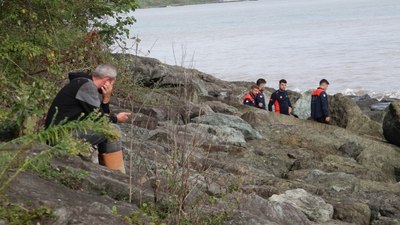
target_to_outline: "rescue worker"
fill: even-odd
[[[46,128],[58,124],[63,121],[73,121],[85,117],[95,110],[99,110],[105,116],[109,116],[110,122],[117,123],[121,123],[126,122],[131,113],[126,112],[122,112],[115,115],[110,115],[109,104],[114,85],[117,75],[117,70],[113,65],[107,64],[100,64],[91,75],[84,73],[69,73],[70,83],[63,87],[58,93],[53,101],[46,118],[45,125]],[[74,135],[98,147],[99,164],[103,165],[111,169],[120,171],[125,174],[122,150],[122,145],[120,140],[114,141],[109,141],[104,135],[89,131],[85,132],[81,131],[76,131]]]
[[[259,79],[258,79],[256,83],[259,88],[259,93],[256,95],[255,102],[256,107],[262,109],[266,110],[266,105],[264,92],[266,85],[266,80],[261,78]]]
[[[268,110],[272,112],[272,106],[274,106],[275,112],[278,113],[282,114],[289,115],[292,113],[292,106],[286,90],[287,85],[287,81],[285,79],[281,79],[279,82],[279,89],[276,91],[272,93],[268,106]]]
[[[257,95],[259,92],[259,87],[256,85],[252,85],[249,93],[246,94],[243,98],[243,104],[251,106],[256,107],[256,103],[255,99]]]
[[[331,120],[329,109],[328,98],[326,91],[329,85],[329,83],[326,79],[322,79],[320,82],[320,86],[315,90],[314,90],[312,94],[311,105],[311,118],[315,121],[322,123],[329,123]]]

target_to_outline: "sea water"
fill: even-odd
[[[144,9],[139,9],[131,13],[138,19],[130,32],[141,39],[138,50],[139,55],[157,58],[165,63],[194,68],[213,75],[224,80],[237,80],[254,81],[259,78],[266,78],[269,87],[277,88],[279,80],[283,78],[288,81],[289,89],[303,91],[317,87],[320,79],[325,78],[331,82],[329,93],[340,92],[353,95],[369,94],[374,97],[400,97],[400,0],[261,0],[218,4],[210,4]],[[133,40],[128,40],[129,51],[134,54]]]

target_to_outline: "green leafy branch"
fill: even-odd
[[[0,194],[8,186],[11,181],[17,177],[20,173],[28,168],[36,169],[38,165],[49,162],[50,159],[61,154],[76,155],[88,155],[90,152],[90,144],[77,139],[74,136],[74,132],[91,132],[103,134],[105,136],[109,139],[116,139],[120,138],[120,133],[112,126],[107,117],[103,116],[98,112],[93,112],[84,119],[68,122],[66,121],[59,125],[51,125],[47,130],[42,130],[37,134],[29,134],[0,145],[0,153],[8,152],[8,155],[3,155],[3,159],[7,158],[6,162],[0,164],[0,181],[4,181],[0,188]],[[15,170],[10,177],[5,176],[12,167]],[[39,153],[32,152],[32,150],[39,149]],[[46,144],[51,144],[51,146],[46,146]]]

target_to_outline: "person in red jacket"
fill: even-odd
[[[292,113],[292,106],[290,100],[288,96],[288,92],[286,90],[287,85],[287,81],[285,79],[281,79],[279,82],[279,90],[276,91],[272,93],[268,106],[268,110],[272,112],[272,106],[274,106],[275,112],[280,114],[289,115]]]
[[[256,85],[252,85],[249,93],[246,94],[243,98],[243,104],[251,106],[256,107],[256,97],[258,93],[259,95],[259,87]]]
[[[326,91],[329,85],[329,83],[326,79],[322,79],[320,82],[320,86],[312,93],[311,106],[311,116],[313,120],[322,123],[329,123],[331,120],[329,108],[328,97]]]

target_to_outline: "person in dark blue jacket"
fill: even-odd
[[[322,123],[329,123],[331,120],[329,109],[328,96],[326,92],[327,89],[329,85],[329,83],[326,79],[322,79],[320,82],[320,86],[312,93],[311,106],[311,118],[315,121]]]
[[[283,79],[279,81],[279,90],[276,91],[272,93],[268,106],[268,110],[272,112],[272,106],[274,106],[275,112],[281,114],[290,115],[292,111],[292,106],[286,90],[287,84],[287,80]]]
[[[266,82],[267,83],[265,79],[259,78],[256,83],[259,89],[259,93],[256,95],[255,100],[255,106],[258,108],[266,110],[266,102],[264,92],[266,86]]]

